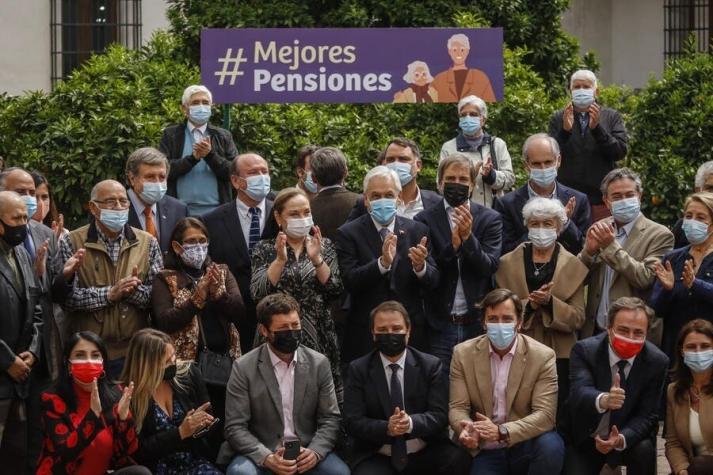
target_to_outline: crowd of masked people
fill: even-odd
[[[359,193],[346,189],[347,160],[338,148],[306,146],[296,155],[296,186],[272,191],[270,163],[256,153],[239,153],[229,131],[210,125],[212,98],[205,86],[188,86],[181,100],[186,122],[165,129],[159,147],[139,148],[128,157],[123,178],[100,181],[88,192],[88,217],[69,232],[52,198],[53,177],[11,166],[0,173],[0,472],[16,474],[295,474],[594,475],[625,467],[628,474],[657,474],[656,437],[662,423],[670,472],[677,475],[713,474],[713,229],[713,161],[703,164],[673,232],[640,212],[645,185],[634,171],[618,166],[627,153],[627,134],[619,112],[597,104],[597,78],[583,69],[570,78],[571,102],[552,116],[547,133],[536,133],[525,140],[521,160],[529,179],[518,188],[506,142],[486,131],[488,108],[482,99],[468,94],[457,103],[458,135],[442,144],[435,191],[420,189],[417,178],[423,164],[417,143],[404,137],[389,140],[365,176]]]

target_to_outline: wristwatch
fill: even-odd
[[[500,442],[508,442],[509,438],[509,434],[508,429],[504,426],[506,425],[502,424],[498,426],[499,437],[498,440]]]

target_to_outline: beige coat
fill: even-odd
[[[504,424],[510,434],[509,447],[533,438],[553,429],[557,410],[557,397],[558,389],[555,356],[553,350],[529,337],[519,334],[515,355],[510,368],[506,393],[507,422]],[[487,336],[483,335],[459,344],[454,349],[450,372],[449,422],[456,435],[460,433],[460,420],[473,420],[477,411],[489,418],[493,416],[494,398],[491,376],[489,350],[490,344]]]
[[[588,271],[587,267],[575,256],[570,253],[558,243],[559,253],[553,279],[554,284],[551,290],[552,300],[551,309],[542,307],[530,312],[526,311],[521,332],[546,345],[555,351],[557,358],[569,358],[571,350],[577,339],[576,332],[584,323],[584,286]],[[524,265],[524,249],[526,244],[524,242],[511,252],[501,257],[499,268],[495,276],[497,286],[509,289],[517,294],[525,307],[528,301],[528,290]]]
[[[673,248],[674,240],[673,234],[664,226],[650,220],[641,213],[623,246],[619,245],[615,240],[598,254],[591,256],[583,249],[579,255],[580,260],[591,269],[588,290],[586,312],[587,319],[582,330],[582,338],[593,336],[597,311],[601,300],[603,283],[607,264],[614,270],[609,297],[611,303],[622,296],[634,296],[646,299],[655,279],[654,264],[659,261],[665,253]],[[648,336],[656,343],[653,333],[653,328]]]
[[[455,74],[452,68],[451,68],[436,75],[431,85],[437,92],[438,102],[444,103],[451,102],[457,102],[462,98],[469,95],[475,95],[487,102],[495,102],[496,100],[492,86],[488,77],[483,71],[476,69],[469,69],[460,96],[457,94],[456,87]]]
[[[684,404],[677,402],[674,398],[674,389],[675,383],[670,383],[667,390],[667,400],[665,444],[665,454],[675,474],[687,468],[694,455],[690,435],[689,419],[690,415],[690,401],[687,394]],[[701,431],[706,447],[713,450],[713,397],[703,396],[699,404],[699,414]]]

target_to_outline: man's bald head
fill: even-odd
[[[249,152],[237,156],[233,161],[231,171],[232,175],[245,177],[250,175],[251,170],[258,168],[264,169],[265,173],[269,173],[269,169],[267,161],[257,153]]]
[[[35,183],[30,173],[23,169],[18,167],[12,167],[0,173],[0,191],[13,191],[21,195],[26,195],[35,196]]]
[[[26,204],[19,194],[13,191],[0,191],[0,220],[8,226],[16,226],[27,223],[28,218]],[[2,233],[4,233],[4,229],[3,227]]]
[[[117,193],[122,194],[125,199],[126,197],[126,190],[122,184],[115,180],[105,180],[98,183],[92,188],[90,200],[95,201],[100,201],[104,200],[106,196],[110,194],[113,195]]]

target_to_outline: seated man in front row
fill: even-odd
[[[625,464],[629,475],[656,475],[656,433],[658,429],[658,414],[668,363],[667,356],[646,340],[649,322],[653,316],[653,310],[637,297],[621,297],[610,306],[608,314],[608,331],[577,342],[573,348],[570,358],[570,393],[566,408],[569,419],[565,432],[569,438],[564,472],[581,475],[598,474],[605,463],[612,467]]]
[[[481,304],[486,334],[455,346],[451,364],[449,421],[460,443],[475,455],[471,469],[471,475],[513,475],[525,473],[529,475],[556,475],[560,473],[564,457],[563,439],[554,430],[558,389],[554,350],[518,332],[522,324],[522,305],[518,296],[508,289],[495,289],[486,295]]]
[[[354,475],[432,474],[453,475],[467,474],[471,456],[463,449],[458,447],[447,438],[447,381],[438,358],[418,351],[408,345],[412,323],[403,305],[395,301],[385,301],[371,311],[371,330],[376,350],[351,362],[345,392],[344,412],[347,432],[355,441],[352,465]]]
[[[322,354],[300,345],[301,329],[298,302],[289,295],[278,293],[266,297],[257,305],[258,332],[268,341],[235,361],[227,387],[225,433],[226,440],[218,457],[218,463],[229,463],[226,475],[288,474],[305,473],[317,475],[349,475],[349,467],[332,451],[338,435],[340,418],[329,362]],[[300,445],[294,460],[286,452],[286,445],[295,441]]]

